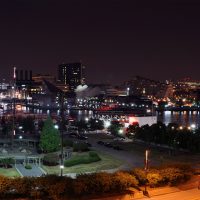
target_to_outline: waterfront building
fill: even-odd
[[[72,91],[76,91],[74,90],[78,87],[77,86],[85,83],[85,74],[84,76],[85,71],[85,67],[79,62],[80,63],[76,63],[60,64],[58,67],[58,80],[65,84],[69,86],[69,90]]]
[[[168,85],[167,83],[154,80],[153,80],[146,78],[138,76],[134,76],[131,80],[125,82],[125,86],[128,90],[128,94],[131,95],[142,95],[154,97],[158,98],[162,98],[166,97],[166,90],[168,89]]]
[[[15,78],[16,82],[15,82],[17,87],[20,89],[25,88],[26,86],[26,88],[31,86],[33,81],[32,78],[32,70],[28,70],[16,69],[15,73],[16,79]]]

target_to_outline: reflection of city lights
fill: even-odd
[[[22,110],[22,106],[20,105],[16,105],[16,109],[17,111],[21,111]]]

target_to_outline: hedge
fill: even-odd
[[[162,185],[172,185],[180,183],[186,181],[192,173],[192,171],[187,171],[185,167],[181,166],[177,167],[173,166],[167,166],[169,167],[154,168],[149,170],[147,174],[143,174],[144,170],[139,168],[135,169],[130,172],[124,172],[108,173],[104,172],[89,174],[84,174],[78,175],[76,179],[73,179],[69,177],[62,177],[54,175],[50,175],[34,178],[30,178],[26,177],[22,178],[8,178],[0,175],[0,199],[15,199],[21,197],[21,198],[44,199],[50,199],[54,200],[61,199],[79,199],[84,196],[91,195],[95,195],[99,196],[103,194],[121,193],[126,192],[127,189],[131,187],[138,188],[138,185],[146,181],[150,187],[156,187]],[[93,151],[92,156],[95,155]]]
[[[69,159],[70,160],[65,160],[64,165],[66,167],[68,167],[81,164],[87,164],[95,162],[102,160],[101,159],[97,153],[95,152],[89,152],[89,154],[87,155],[76,155]]]

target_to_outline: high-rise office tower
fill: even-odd
[[[80,63],[70,63],[66,64],[60,64],[58,67],[58,79],[63,83],[69,86],[69,90],[72,91],[74,91],[78,85],[84,84],[85,80],[84,71],[85,71],[85,67]]]

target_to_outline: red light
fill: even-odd
[[[129,124],[132,124],[137,122],[138,124],[138,120],[134,117],[129,117]]]

